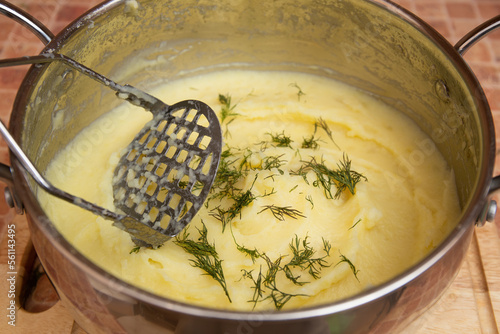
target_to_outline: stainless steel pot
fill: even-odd
[[[468,247],[476,221],[483,222],[494,215],[495,204],[489,195],[498,188],[499,179],[492,179],[495,150],[495,135],[490,111],[481,87],[460,55],[486,32],[498,26],[498,18],[477,29],[453,47],[438,33],[416,17],[395,5],[382,0],[308,0],[244,1],[146,0],[137,2],[128,0],[112,0],[98,6],[71,24],[56,37],[32,18],[2,2],[1,11],[32,27],[40,38],[48,43],[44,51],[53,51],[67,55],[95,70],[120,82],[127,82],[146,91],[156,83],[227,68],[300,71],[333,78],[364,90],[409,116],[433,139],[435,145],[417,143],[419,148],[399,160],[402,173],[418,167],[431,149],[438,148],[454,170],[462,209],[461,217],[452,233],[439,247],[419,263],[391,281],[348,299],[325,305],[292,311],[274,312],[233,312],[191,306],[154,295],[123,282],[94,265],[69,244],[54,227],[37,202],[38,188],[12,156],[13,181],[10,188],[27,210],[33,244],[60,297],[81,327],[90,333],[161,333],[392,333],[404,328],[436,301],[456,275]],[[93,120],[119,103],[112,93],[61,64],[31,67],[19,91],[10,120],[11,132],[38,167],[43,171],[56,153]],[[151,60],[151,65],[144,68],[133,67],[137,58]],[[57,127],[52,120],[62,116],[64,127]]]

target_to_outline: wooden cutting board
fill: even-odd
[[[410,326],[403,333],[424,334],[455,334],[464,333],[499,334],[500,324],[500,235],[496,224],[488,223],[485,227],[477,228],[466,258],[458,275],[450,287],[444,294],[440,300]],[[66,308],[58,301],[50,308],[42,312],[32,313],[22,309],[16,310],[16,318],[15,327],[9,325],[5,307],[9,302],[8,294],[9,286],[7,279],[2,279],[0,283],[0,302],[1,308],[0,333],[31,333],[86,334],[74,321]],[[19,264],[27,259],[22,257],[30,250],[29,234],[24,216],[16,216],[13,220],[16,226],[16,260]],[[0,270],[5,275],[10,272],[6,256],[3,250],[7,250],[7,237],[0,243]],[[16,293],[20,291],[24,269],[18,265],[17,270]]]

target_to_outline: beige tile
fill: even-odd
[[[475,18],[477,17],[475,9],[473,4],[472,3],[462,2],[458,2],[452,1],[454,2],[447,2],[446,4],[446,8],[451,19],[452,18]]]

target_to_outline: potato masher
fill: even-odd
[[[222,140],[220,124],[214,111],[205,103],[195,100],[186,100],[169,106],[151,95],[128,85],[122,86],[66,56],[55,53],[44,53],[36,56],[8,59],[0,61],[0,67],[20,65],[49,63],[57,61],[62,62],[116,91],[117,96],[151,112],[153,117],[126,148],[114,172],[113,183],[114,204],[120,213],[111,211],[55,187],[41,175],[10,134],[4,124],[0,122],[0,132],[15,156],[26,170],[43,189],[55,196],[114,222],[113,224],[131,235],[133,241],[140,246],[157,247],[176,235],[191,221],[206,199],[216,175],[221,154]]]

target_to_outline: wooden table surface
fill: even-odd
[[[433,333],[446,334],[469,333],[500,333],[500,213],[494,223],[476,229],[472,244],[459,274],[451,286],[437,303],[408,329],[407,333]],[[55,302],[54,306],[42,312],[34,313],[21,309],[17,310],[15,327],[7,325],[8,290],[7,225],[16,224],[16,251],[19,259],[29,246],[29,234],[24,216],[17,216],[13,210],[8,208],[3,199],[0,199],[0,333],[83,333],[60,302]],[[500,0],[396,0],[395,2],[416,14],[431,25],[453,45],[469,30],[488,19],[500,14]],[[479,43],[464,56],[481,83],[489,101],[497,129],[500,124],[500,31],[496,31]],[[49,28],[52,32],[57,33],[72,21],[99,2],[95,0],[11,0],[11,2],[29,12]],[[37,54],[43,47],[42,43],[23,27],[2,16],[0,20],[0,59]],[[28,67],[0,69],[0,119],[7,124],[16,92]],[[0,145],[0,162],[8,163],[8,150],[2,141]],[[500,174],[500,158],[496,158],[495,175]],[[17,268],[18,276],[22,275],[22,268]],[[497,147],[499,144],[500,134],[497,138]]]

